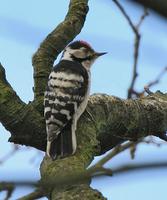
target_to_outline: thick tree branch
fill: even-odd
[[[35,110],[31,104],[27,105],[18,97],[16,93],[6,79],[5,71],[1,64],[0,67],[0,121],[7,130],[11,133],[11,137],[9,141],[16,143],[34,147],[45,150],[46,139],[45,126],[44,120],[39,113]],[[40,142],[39,142],[42,137],[43,139],[43,144],[41,145],[40,146]]]
[[[136,140],[137,138],[144,137],[148,135],[162,135],[160,134],[167,130],[167,99],[167,95],[159,92],[156,93],[140,99],[132,100],[123,100],[115,97],[104,95],[96,95],[91,97],[89,103],[88,107],[91,111],[92,115],[93,115],[96,122],[97,132],[97,137],[100,142],[101,152],[102,153],[112,148],[112,144],[110,144],[113,135],[119,138],[124,139]]]
[[[66,45],[75,38],[75,36],[79,34],[84,24],[87,12],[88,12],[88,0],[72,0],[70,1],[69,10],[64,21],[57,26],[56,29],[51,32],[41,44],[39,48],[33,57],[34,77],[34,88],[35,100],[39,100],[43,99],[43,95],[46,88],[47,79],[54,62],[59,53],[63,50]]]
[[[167,130],[167,95],[157,92],[157,93],[149,95],[140,99],[132,100],[123,100],[119,98],[111,96],[105,95],[94,95],[90,97],[87,109],[91,114],[94,119],[93,121],[85,111],[78,123],[78,127],[77,134],[79,143],[81,147],[84,140],[83,138],[88,139],[84,142],[88,143],[94,141],[93,145],[97,148],[97,153],[103,153],[110,149],[117,144],[127,139],[134,140],[138,138],[143,137],[150,135],[156,135],[160,137],[163,132]],[[41,150],[45,150],[46,143],[46,139],[45,126],[44,120],[31,106],[27,106],[26,111],[25,109],[19,113],[18,120],[18,121],[9,128],[12,134],[10,141],[17,143],[35,147]],[[20,126],[20,122],[25,125],[21,128],[16,128]],[[8,123],[6,125],[9,131]],[[11,118],[15,116],[11,116]]]

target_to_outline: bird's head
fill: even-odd
[[[79,62],[88,70],[89,70],[91,66],[97,58],[105,54],[106,54],[106,52],[102,52],[100,53],[95,51],[87,42],[83,41],[77,41],[70,43],[65,49],[63,53],[62,58],[64,60],[69,60]]]

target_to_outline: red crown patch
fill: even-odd
[[[91,45],[85,41],[81,40],[77,41],[84,45],[92,49]]]

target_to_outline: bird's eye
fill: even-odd
[[[93,55],[91,55],[85,58],[88,60],[92,60],[93,59]]]

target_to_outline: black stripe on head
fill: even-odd
[[[93,59],[93,56],[88,56],[84,58],[80,58],[76,57],[75,56],[71,54],[71,58],[75,61],[81,63],[85,61],[89,60],[89,61]]]

